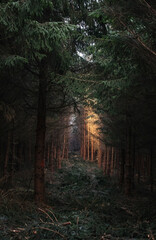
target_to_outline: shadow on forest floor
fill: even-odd
[[[4,240],[19,239],[41,240],[64,239],[75,240],[79,239],[116,240],[114,239],[123,240],[148,239],[152,240],[156,239],[156,209],[154,196],[138,194],[130,198],[125,197],[119,190],[112,179],[104,177],[102,172],[95,164],[91,163],[85,162],[75,155],[69,161],[65,161],[62,168],[55,173],[52,184],[46,183],[47,200],[47,204],[41,208],[37,208],[33,203],[33,192],[30,188],[25,196],[26,189],[21,187],[5,192],[1,192],[0,203],[0,239]],[[47,174],[47,179],[49,178],[49,174]]]

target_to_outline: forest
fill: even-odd
[[[46,240],[59,239],[74,240],[78,239],[101,240],[156,240],[156,234],[156,0],[11,0],[0,0],[0,7],[0,239],[5,240]]]

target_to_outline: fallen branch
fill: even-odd
[[[40,208],[38,208],[39,210],[40,211],[47,215],[47,216],[54,224],[54,221],[48,213],[44,210]]]
[[[47,209],[53,216],[56,222],[58,222],[58,220],[54,214],[50,209]]]
[[[50,228],[42,227],[36,227],[36,229],[39,228],[37,229],[41,229],[49,231],[54,233],[60,236],[64,239],[68,239],[66,237],[59,232],[51,229]]]

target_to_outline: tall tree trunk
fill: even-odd
[[[16,146],[15,141],[14,130],[13,128],[12,137],[12,155],[10,161],[10,186],[13,186],[13,177],[15,172],[15,168],[16,154]]]
[[[54,157],[55,161],[57,157],[57,153],[56,146],[54,146]]]
[[[90,132],[89,121],[88,124],[88,152],[87,150],[88,157],[87,158],[89,162],[90,159]]]
[[[29,156],[28,163],[30,167],[32,164],[32,143],[30,139],[29,141]]]
[[[4,170],[2,166],[3,166],[3,144],[1,138],[0,141],[0,165],[1,169],[0,174],[1,174],[0,176],[1,178],[4,174]],[[2,176],[1,177],[1,175],[2,175]]]
[[[101,159],[102,153],[100,141],[99,139],[98,146],[98,165],[100,169],[101,167],[101,163],[102,165]]]
[[[44,160],[46,160],[45,164],[46,162],[46,166],[48,166],[50,161],[50,154],[51,142],[48,142],[47,145],[47,158]]]
[[[24,162],[24,155],[23,157],[24,153],[24,144],[22,143],[20,144],[19,145],[19,152],[18,165],[18,170],[20,171],[22,167],[22,162]]]
[[[140,182],[140,163],[141,163],[140,159],[140,155],[141,154],[137,153],[137,176],[138,174],[137,179],[138,185]]]
[[[10,189],[8,188],[12,187],[13,173],[13,161],[15,158],[15,150],[14,146],[15,148],[13,141],[14,135],[13,137],[14,133],[14,126],[11,132],[10,130],[8,133],[8,138],[6,154],[5,158],[4,173],[5,173],[4,175],[6,178],[6,189]]]
[[[153,164],[154,166],[153,156],[153,146],[151,146],[150,153],[150,188],[151,192],[153,192],[154,178],[154,169],[153,171],[154,167]]]
[[[131,126],[130,126],[127,132],[127,142],[126,153],[126,157],[125,174],[125,193],[126,195],[130,195],[132,190],[132,131]]]
[[[104,156],[103,165],[103,169],[104,175],[106,175],[107,163],[107,147],[105,144],[104,151]]]
[[[58,169],[61,169],[61,150],[59,145],[57,148],[57,159],[58,163],[57,161],[58,167]]]
[[[67,142],[66,151],[66,160],[70,159],[69,158],[69,144]]]
[[[111,170],[110,175],[113,176],[114,170],[114,147],[112,147],[111,160]]]
[[[93,134],[91,137],[91,162],[95,161],[94,160],[94,147]]]
[[[83,125],[82,127],[83,124],[81,122],[80,129],[80,137],[81,147],[80,152],[82,159],[83,157]]]
[[[53,139],[51,143],[50,157],[49,166],[51,173],[55,172],[54,171],[54,148]]]
[[[121,149],[121,155],[120,166],[120,170],[119,183],[122,188],[124,184],[125,172],[125,149],[123,149],[125,148]]]
[[[35,200],[38,204],[44,202],[45,198],[45,187],[44,180],[45,182],[44,169],[44,164],[45,166],[44,159],[45,137],[46,129],[46,90],[47,86],[46,71],[46,67],[44,62],[40,68],[39,79],[39,88],[38,105],[37,122],[36,137],[35,156],[35,161],[34,186]]]
[[[7,176],[8,174],[8,166],[10,153],[11,139],[11,133],[9,129],[7,141],[7,145],[5,157],[4,168],[4,176],[7,177],[9,176]]]
[[[66,139],[65,132],[64,130],[63,141],[63,145],[62,156],[62,160],[65,159],[65,153],[66,143]]]
[[[85,109],[84,111],[84,123],[83,136],[83,159],[86,160],[86,130],[85,117]]]
[[[111,148],[112,147],[108,146],[108,154],[107,167],[107,175],[110,176],[111,164],[112,153]]]
[[[133,132],[132,145],[133,143],[132,148],[132,187],[134,190],[135,186],[135,173],[136,159],[136,145],[135,147],[136,144],[135,135]]]

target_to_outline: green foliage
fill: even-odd
[[[143,144],[143,141],[148,142],[147,146],[154,142],[153,133],[151,133],[151,141],[148,134],[147,140],[143,140],[142,129],[147,128],[150,133],[150,131],[153,120],[155,117],[153,106],[155,98],[151,90],[149,89],[151,85],[156,90],[156,86],[153,80],[155,79],[155,54],[154,56],[155,47],[154,26],[156,22],[154,11],[155,4],[151,1],[151,8],[148,8],[146,2],[136,1],[132,3],[131,1],[100,1],[99,7],[90,13],[89,14],[91,18],[98,20],[101,25],[104,23],[107,29],[107,34],[99,37],[94,36],[93,43],[88,47],[89,54],[93,53],[93,60],[96,66],[97,81],[101,83],[96,85],[93,92],[93,96],[97,99],[94,110],[105,116],[101,118],[104,126],[101,130],[107,137],[108,142],[120,146],[125,140],[126,130],[131,124],[135,130],[133,130],[137,137],[136,143]],[[151,96],[150,100],[147,104],[147,95]],[[148,112],[146,108],[146,104],[149,105]],[[154,127],[152,131],[156,130]]]
[[[22,66],[27,63],[28,63],[27,59],[23,57],[19,56],[11,56],[11,55],[5,58],[4,56],[2,59],[1,66],[4,67],[4,66],[9,67],[17,67]]]
[[[14,49],[14,54],[16,51],[16,59],[10,58],[7,60],[7,64],[13,65],[18,59],[18,62],[22,61],[26,58],[25,62],[30,64],[34,61],[38,60],[39,62],[50,54],[54,54],[55,53],[63,58],[66,44],[67,44],[71,32],[74,31],[74,25],[66,24],[62,21],[58,22],[51,20],[50,14],[48,19],[45,18],[47,9],[51,15],[53,12],[53,5],[51,1],[44,0],[42,1],[23,1],[25,2],[17,1],[10,1],[6,4],[2,4],[0,8],[1,13],[0,25],[4,32],[6,39],[8,38],[7,46],[6,46],[8,50],[12,51],[12,46]]]

